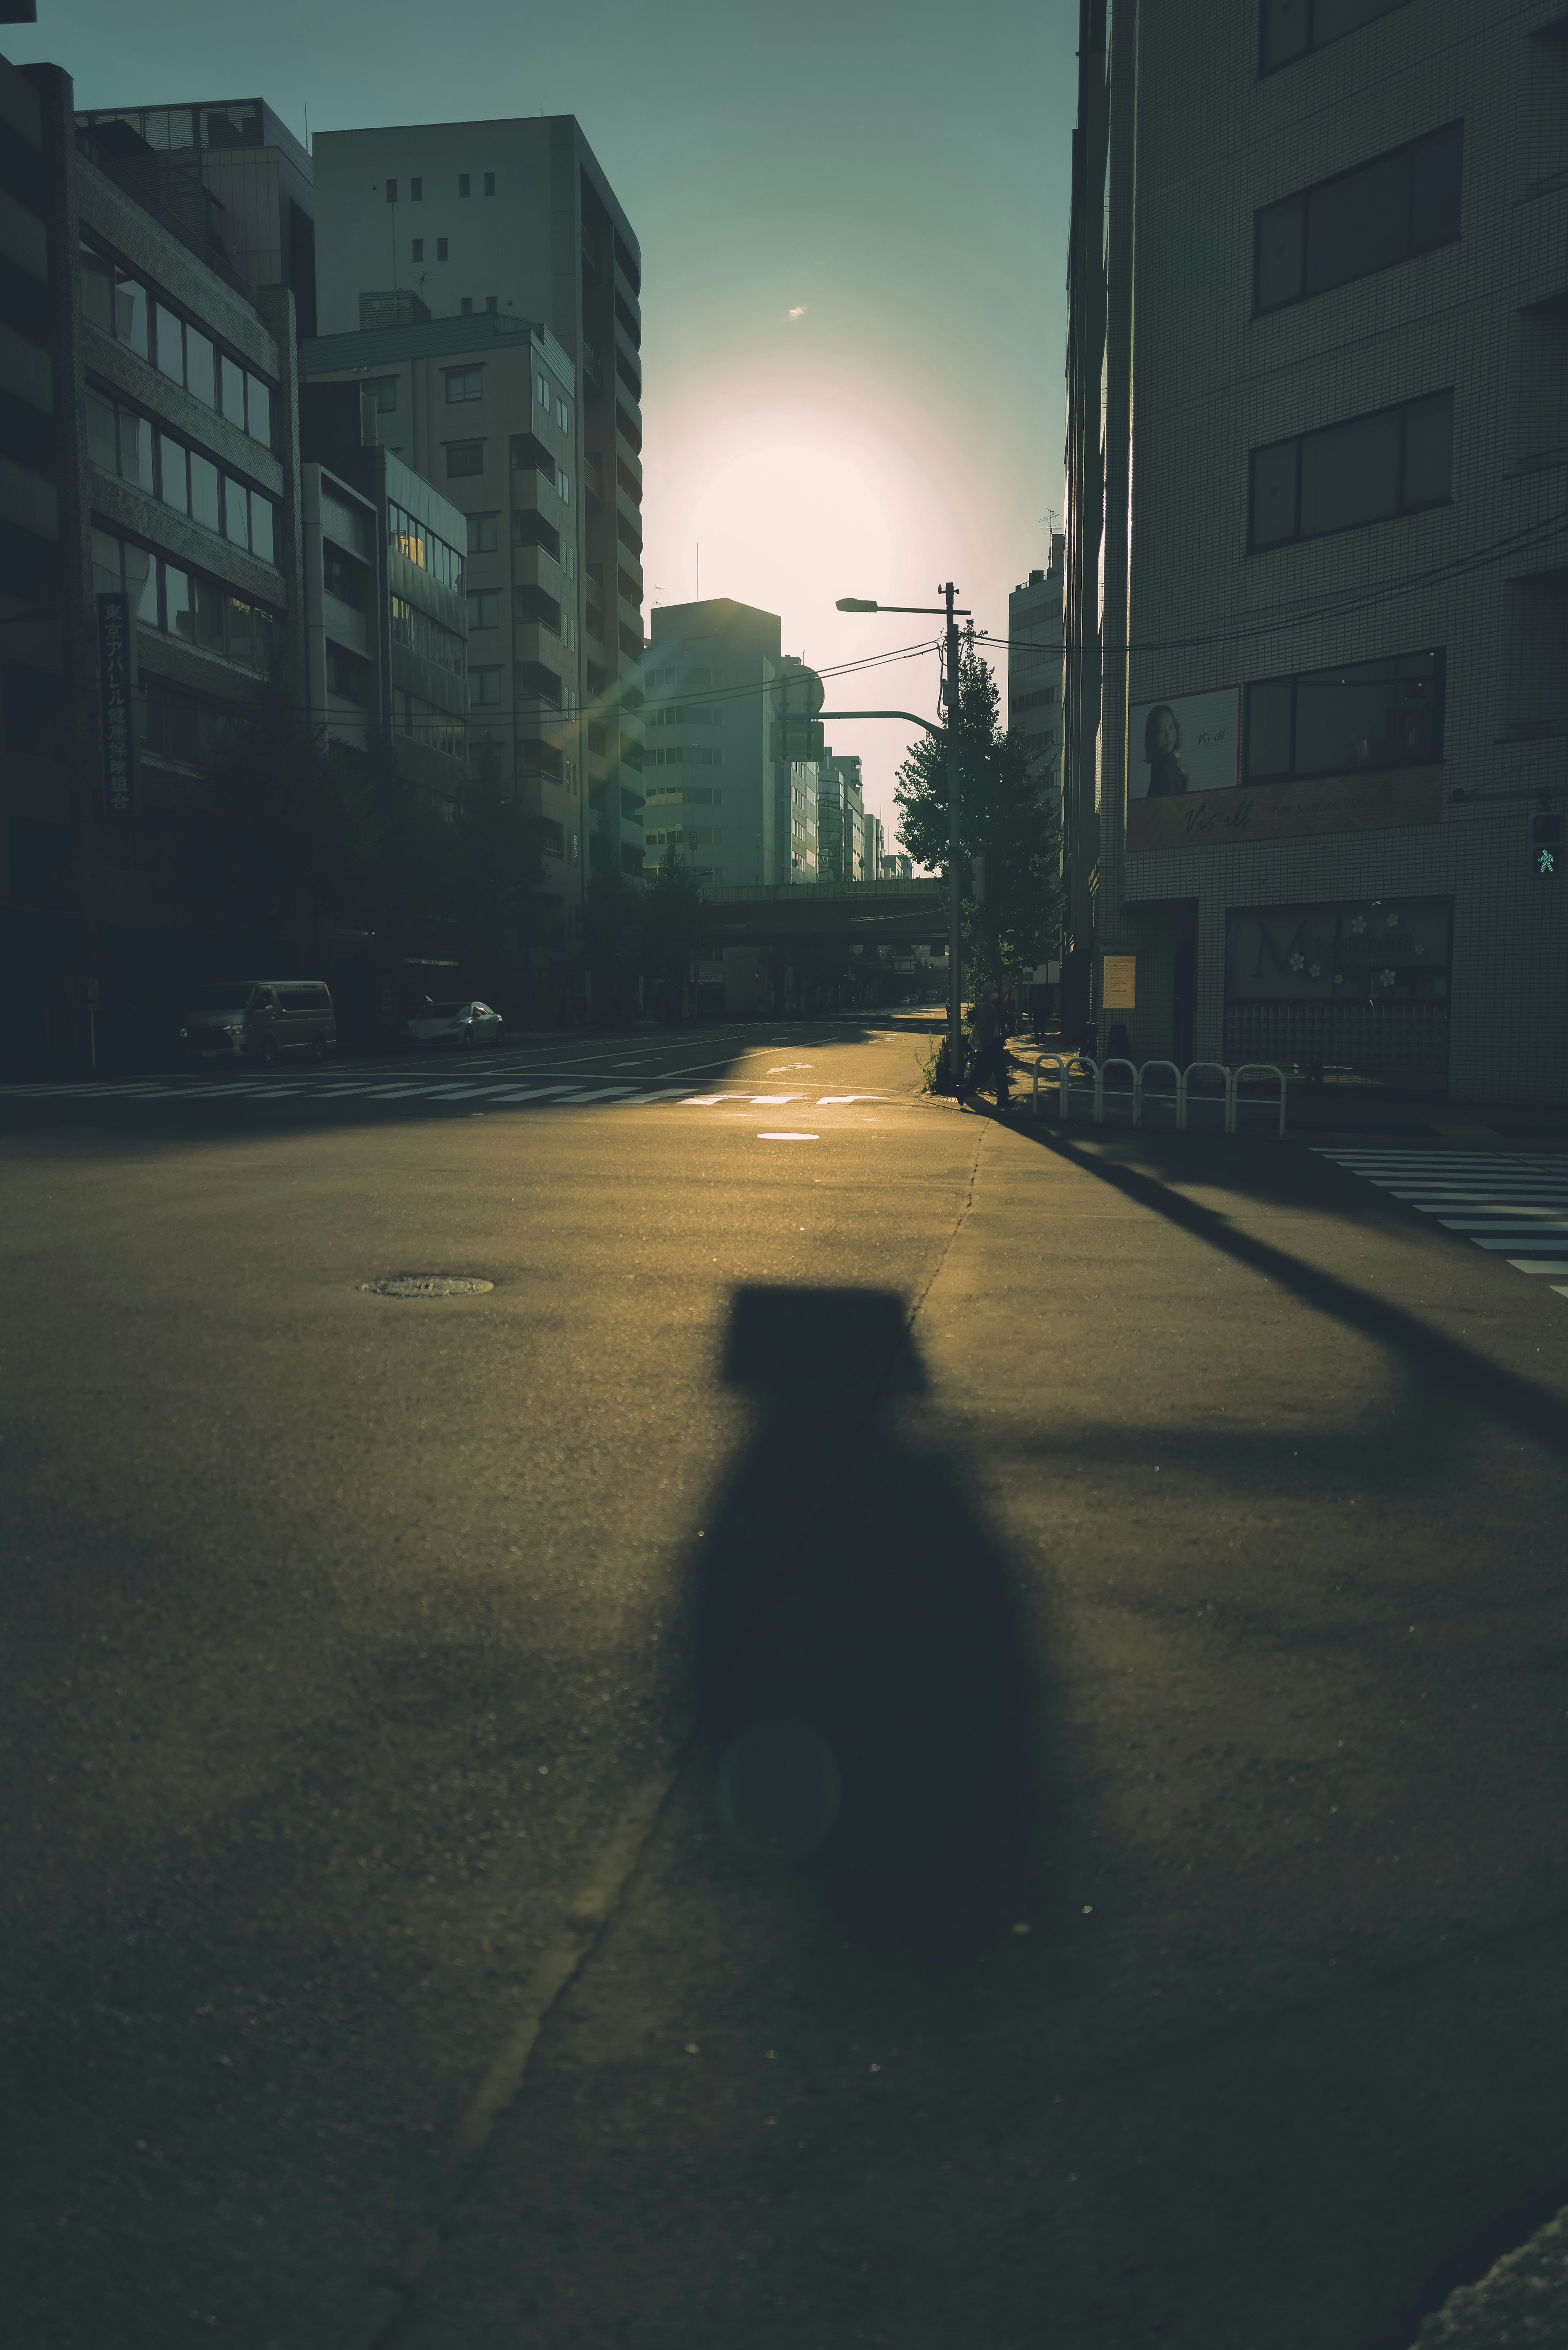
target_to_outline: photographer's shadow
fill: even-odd
[[[860,1933],[952,1953],[994,1931],[1052,1834],[1051,1700],[1024,1591],[956,1463],[906,1425],[927,1383],[901,1297],[881,1290],[747,1287],[735,1295],[722,1375],[756,1398],[758,1423],[696,1551],[693,1639],[710,1792],[730,1842],[763,1878],[803,1881]]]

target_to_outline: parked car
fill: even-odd
[[[483,1045],[499,1046],[503,1040],[504,1025],[501,1016],[491,1007],[476,1000],[462,1003],[435,1003],[427,997],[421,1007],[406,1022],[401,1041],[406,1049],[421,1045],[449,1045],[462,1050],[472,1050]]]
[[[320,981],[280,980],[205,982],[180,1025],[179,1039],[187,1059],[206,1065],[254,1060],[273,1067],[283,1054],[295,1054],[323,1063],[337,1043],[334,1006],[328,987]]]

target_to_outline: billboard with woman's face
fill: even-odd
[[[1132,705],[1128,746],[1128,794],[1133,800],[1234,787],[1239,783],[1240,688],[1232,687]]]

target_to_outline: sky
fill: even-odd
[[[1064,286],[1077,17],[1075,0],[996,0],[961,11],[919,0],[800,0],[768,9],[740,0],[581,0],[543,7],[513,0],[39,0],[36,26],[0,26],[0,48],[17,64],[47,58],[71,72],[83,108],[263,96],[296,134],[399,122],[574,112],[638,234],[642,255],[645,575],[649,606],[705,596],[727,595],[782,615],[784,648],[819,668],[930,641],[934,620],[837,614],[839,595],[929,605],[950,577],[981,626],[1005,634],[1007,591],[1048,560],[1048,513],[1063,504]],[[833,685],[826,706],[936,710],[937,663],[929,650]],[[894,840],[893,779],[915,730],[868,721],[828,730],[834,748],[864,757],[867,800]]]

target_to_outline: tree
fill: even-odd
[[[664,1019],[672,1024],[680,1019],[688,972],[695,953],[702,922],[702,889],[691,867],[682,862],[676,848],[670,845],[643,889],[642,932],[645,972],[659,984]]]
[[[1028,773],[1026,738],[999,727],[999,694],[992,671],[976,650],[971,623],[961,650],[958,687],[960,763],[961,940],[966,963],[975,981],[1000,986],[1007,973],[1046,959],[1057,941],[1061,905],[1059,826],[1054,807]],[[901,766],[895,787],[899,844],[921,865],[944,869],[949,862],[948,745],[945,740],[923,735]],[[983,899],[975,895],[972,859],[983,858]]]

